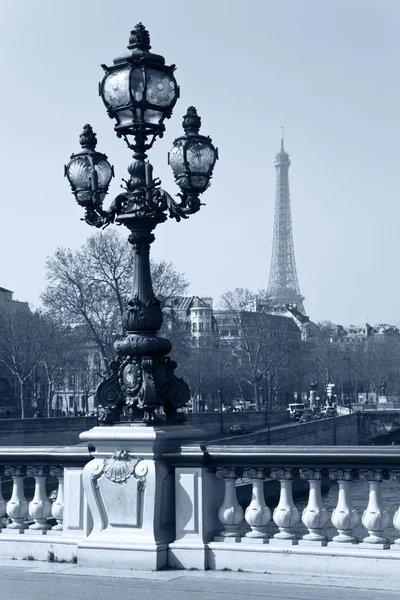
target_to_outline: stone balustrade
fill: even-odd
[[[400,509],[389,511],[385,501],[386,489],[397,490],[400,504],[400,450],[396,447],[267,447],[199,445],[194,435],[182,446],[180,426],[164,430],[121,427],[98,428],[82,435],[84,440],[95,443],[96,451],[90,452],[82,447],[60,448],[0,448],[0,558],[33,558],[46,561],[49,553],[61,560],[77,560],[78,565],[146,569],[158,569],[164,567],[256,571],[356,575],[376,573],[383,577],[397,577],[400,564]],[[364,486],[366,500],[358,513],[351,499],[356,480]],[[335,508],[324,506],[322,487],[324,480],[329,481],[335,491]],[[293,491],[300,482],[306,492],[305,506],[301,511]],[[279,497],[272,505],[264,493],[270,482],[279,489]],[[251,493],[246,501],[239,492],[243,484]]]
[[[390,516],[384,507],[381,488],[384,481],[399,482],[399,470],[336,468],[332,469],[316,468],[295,468],[249,469],[218,467],[215,475],[224,481],[225,486],[223,502],[218,511],[218,518],[223,527],[222,532],[215,537],[215,541],[250,541],[264,543],[277,540],[293,545],[305,542],[324,547],[331,541],[341,544],[362,544],[366,547],[388,549],[391,543],[384,533],[391,521],[400,534],[400,510]],[[330,516],[324,506],[321,493],[321,484],[324,477],[338,483],[337,505]],[[351,489],[352,482],[359,479],[366,480],[366,507],[362,515],[358,515],[352,504]],[[307,507],[300,514],[293,500],[292,488],[293,482],[297,477],[307,481],[309,486]],[[269,480],[278,480],[280,484],[280,493],[279,502],[272,514],[264,499],[263,483]],[[250,504],[244,509],[238,502],[235,483],[239,478],[248,480],[252,486],[252,496]],[[364,539],[360,540],[353,534],[353,530],[360,520],[366,530]],[[329,541],[324,530],[330,521],[337,531],[336,535]],[[301,521],[307,529],[307,533],[300,535],[296,533],[296,527]],[[394,540],[392,544],[400,544],[400,540]]]
[[[304,572],[336,570],[334,565],[350,574],[367,568],[379,558],[395,572],[400,566],[400,516],[400,508],[389,513],[385,504],[385,491],[389,487],[397,489],[400,505],[400,451],[394,447],[274,447],[220,446],[206,445],[196,450],[186,446],[175,459],[176,503],[176,540],[170,545],[169,562],[174,567],[279,571],[286,565]],[[324,505],[321,486],[324,479],[337,485],[337,497],[335,509],[329,511]],[[352,503],[352,490],[355,481],[365,482],[365,509],[358,514]],[[293,498],[293,484],[300,480],[307,483],[307,504],[300,513]],[[279,481],[279,500],[276,506],[268,506],[264,494],[265,482]],[[238,484],[251,486],[251,498],[243,505],[243,493],[239,503]],[[391,524],[399,535],[391,539],[386,531]],[[364,528],[363,536],[357,536],[354,531],[356,526]],[[182,505],[184,514],[193,514],[187,524],[182,516]],[[198,519],[194,518],[197,505],[203,513]],[[190,504],[188,497],[195,498]]]
[[[21,449],[13,448],[0,448],[0,557],[14,558],[31,556],[41,558],[51,553],[58,558],[71,560],[76,553],[76,540],[87,535],[90,527],[90,519],[86,506],[81,479],[83,468],[90,459],[90,454],[86,448],[76,447],[67,448],[35,447]]]

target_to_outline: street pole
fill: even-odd
[[[221,359],[220,366],[220,416],[220,433],[223,434],[223,393],[222,389],[223,381],[223,368],[222,361]]]
[[[351,361],[350,357],[343,357],[343,361],[344,360],[348,361],[348,384],[349,404],[349,414],[353,413],[352,412],[352,408],[351,391]]]
[[[319,358],[315,358],[316,366],[316,372],[317,376],[316,385],[316,399],[315,397],[316,403],[318,398],[318,409],[319,407],[319,364],[320,360]]]
[[[348,358],[348,367],[349,385],[349,414],[353,413],[352,412],[352,408],[351,391],[351,360],[349,356]]]

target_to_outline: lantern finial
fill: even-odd
[[[85,124],[83,130],[79,137],[80,143],[82,149],[94,150],[97,144],[97,138],[90,124]]]
[[[199,130],[201,126],[201,120],[200,116],[198,116],[196,108],[191,105],[187,110],[187,114],[183,117],[183,121],[182,125],[185,133],[190,134],[198,134]]]
[[[150,43],[150,37],[149,33],[142,23],[138,23],[135,27],[130,33],[129,44],[128,49],[136,49],[148,51],[151,48]]]

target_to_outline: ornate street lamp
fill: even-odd
[[[72,155],[65,172],[76,200],[85,210],[85,220],[90,225],[103,228],[113,222],[125,225],[131,233],[128,238],[133,247],[134,273],[132,292],[123,315],[124,336],[115,342],[116,360],[111,363],[112,374],[102,381],[97,390],[97,403],[106,408],[101,418],[105,425],[119,420],[125,406],[133,413],[142,408],[144,422],[150,426],[164,419],[159,415],[162,408],[169,423],[185,420],[184,414],[176,409],[183,408],[191,397],[186,381],[175,376],[176,363],[167,356],[171,349],[170,341],[157,335],[162,323],[162,312],[160,303],[153,293],[149,258],[150,244],[155,240],[152,230],[169,216],[179,221],[198,211],[201,205],[199,195],[208,188],[218,153],[210,138],[199,134],[201,120],[194,107],[190,107],[183,119],[184,135],[175,140],[169,156],[169,162],[180,190],[178,202],[160,187],[161,181],[153,178],[153,169],[145,154],[157,137],[162,137],[165,129],[164,120],[171,117],[173,108],[179,96],[179,89],[173,74],[175,66],[166,66],[163,57],[150,52],[150,35],[141,23],[131,33],[127,54],[114,60],[113,66],[104,68],[105,76],[100,86],[100,93],[109,115],[116,121],[115,130],[118,137],[122,137],[133,152],[133,162],[128,166],[129,179],[124,181],[123,192],[115,198],[107,210],[102,207],[114,172],[105,155],[96,151],[96,137],[90,125],[86,125],[80,137],[81,152]]]

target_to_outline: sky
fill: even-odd
[[[85,122],[92,125],[98,136],[98,150],[107,154],[116,171],[106,206],[117,194],[132,156],[122,140],[117,139],[97,89],[104,73],[100,66],[125,52],[131,29],[140,21],[150,30],[152,50],[177,66],[176,77],[182,93],[162,139],[157,140],[149,156],[156,174],[173,196],[178,190],[166,161],[174,139],[181,134],[181,120],[189,105],[195,105],[202,118],[202,134],[210,135],[220,154],[210,189],[202,196],[202,211],[179,223],[170,220],[157,228],[151,254],[155,259],[171,261],[189,278],[191,294],[213,296],[216,304],[221,294],[239,286],[256,291],[268,286],[272,245],[275,181],[274,157],[280,146],[280,127],[284,125],[285,147],[291,156],[290,181],[294,243],[300,289],[305,298],[305,309],[314,321],[328,320],[343,324],[400,322],[399,233],[400,212],[399,191],[400,83],[398,66],[400,53],[400,2],[396,0],[280,0],[201,0],[106,1],[102,0],[0,0],[0,48],[3,76],[0,97],[0,177],[1,185],[0,286],[13,290],[16,299],[38,305],[46,284],[45,260],[60,246],[78,249],[95,230],[80,220],[84,212],[75,202],[62,171],[71,153],[79,150],[79,135]]]

